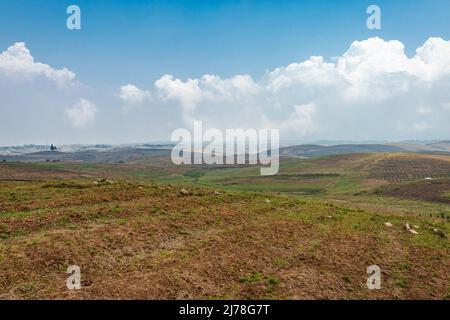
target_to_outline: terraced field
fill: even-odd
[[[450,198],[447,196],[450,191],[450,179],[438,179],[440,180],[428,181],[423,181],[401,185],[397,185],[392,187],[386,188],[385,187],[379,190],[379,193],[383,195],[403,198],[410,199],[417,199],[448,204],[450,205]]]
[[[419,179],[431,178],[450,177],[450,156],[448,162],[444,157],[438,158],[425,157],[414,155],[403,155],[399,156],[389,156],[375,163],[370,169],[370,178],[385,180],[392,182],[398,182],[409,181]]]

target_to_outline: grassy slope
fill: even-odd
[[[180,186],[122,182],[94,184],[83,180],[32,182],[0,182],[0,239],[0,298],[278,298],[448,298],[450,284],[447,272],[450,267],[449,241],[434,234],[429,228],[439,228],[449,233],[449,226],[441,219],[384,214],[341,208],[330,204],[306,202],[287,197],[247,193],[230,193],[214,194],[211,189],[189,189],[190,195],[180,195]],[[83,290],[69,292],[65,287],[66,269],[71,263],[81,267]],[[382,268],[382,290],[372,291],[365,288],[366,268],[373,263]],[[418,236],[408,233],[404,228],[405,221],[420,227]],[[392,228],[384,227],[386,220],[394,224]]]
[[[448,205],[416,200],[400,199],[372,193],[379,185],[365,184],[370,172],[365,170],[387,155],[353,155],[304,160],[292,159],[283,162],[280,176],[272,180],[259,177],[257,168],[215,169],[192,167],[172,167],[163,162],[157,164],[103,165],[54,163],[28,164],[0,164],[0,178],[11,180],[0,183],[0,298],[300,298],[449,298],[450,245],[448,240],[433,233],[432,228],[440,228],[448,237],[450,229],[448,222],[435,214],[449,209]],[[66,267],[73,264],[80,265],[82,272],[82,291],[68,291],[65,287]],[[366,267],[373,263],[382,268],[382,290],[372,291],[366,288]],[[114,178],[115,184],[93,183],[94,177]],[[419,227],[417,236],[406,232],[405,222]],[[190,191],[189,195],[181,195],[179,182]],[[239,187],[249,190],[264,190],[256,193],[236,191]],[[384,222],[392,222],[393,228],[385,227]],[[12,181],[31,177],[33,181]],[[304,192],[318,188],[320,193]],[[285,189],[278,195],[280,184]],[[213,192],[218,189],[223,191],[218,195]],[[165,184],[154,184],[153,179]]]

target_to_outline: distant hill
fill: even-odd
[[[418,152],[442,152],[449,153],[450,151],[450,141],[438,141],[440,142],[427,143],[423,144],[417,143],[409,143],[405,142],[395,143],[389,144],[389,145],[398,147],[404,149],[405,151]]]
[[[6,155],[0,156],[0,160],[12,161],[35,162],[52,161],[57,160],[67,162],[81,162],[104,163],[122,163],[134,161],[138,161],[147,157],[162,156],[170,157],[170,150],[162,149],[141,149],[129,147],[124,147],[106,151],[92,150],[85,150],[73,152],[43,151],[16,155]]]
[[[66,146],[63,151],[53,151],[41,150],[37,147],[23,147],[25,150],[29,148],[31,152],[24,153],[19,147],[2,148],[8,151],[0,155],[0,161],[13,161],[34,162],[51,161],[74,162],[109,163],[126,163],[143,161],[147,158],[152,157],[166,158],[170,161],[171,145],[167,144],[160,144],[156,145],[146,144],[145,145],[131,146]],[[308,144],[290,146],[280,148],[280,155],[284,156],[309,158],[345,154],[370,153],[385,153],[408,152],[442,154],[450,154],[450,141],[424,142],[411,142],[388,143],[386,144],[378,143],[343,144],[331,145]]]
[[[67,153],[56,151],[41,151],[37,152],[29,153],[26,155],[31,156],[58,156],[66,154]]]

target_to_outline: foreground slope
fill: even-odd
[[[142,299],[223,298],[264,299],[371,298],[432,299],[449,298],[450,281],[448,275],[450,267],[449,226],[444,219],[357,210],[331,204],[305,201],[285,196],[246,192],[218,192],[213,189],[183,186],[189,192],[180,192],[182,186],[144,182],[110,181],[66,177],[61,180],[21,181],[0,181],[0,299],[24,298],[101,299],[107,298]],[[77,265],[81,268],[82,290],[69,291],[65,285],[68,265]],[[380,266],[382,273],[382,290],[368,290],[366,268],[374,264]],[[413,234],[405,229],[406,222],[418,230],[418,234]],[[385,222],[391,222],[393,227],[386,227]],[[434,232],[436,228],[442,231],[440,235]]]

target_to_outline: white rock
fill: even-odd
[[[442,230],[438,229],[432,229],[433,233],[434,233],[439,236],[443,238],[446,238],[446,236],[444,232]]]
[[[385,226],[388,227],[393,227],[393,224],[389,222],[385,222]]]

